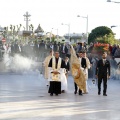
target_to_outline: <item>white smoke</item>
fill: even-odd
[[[10,57],[8,54],[4,54],[4,61],[6,68],[10,69],[11,70],[16,72],[16,71],[20,72],[18,71],[22,72],[27,71],[31,71],[31,69],[35,64],[36,63],[32,60],[28,58],[22,56],[18,54],[17,53],[14,57]]]
[[[11,60],[8,54],[5,53],[3,56],[4,59],[3,60],[5,66],[8,67],[10,65],[11,61]]]
[[[32,66],[33,62],[32,60],[24,57],[17,54],[18,55],[15,55],[13,60],[14,68],[20,70],[30,70],[31,66]]]

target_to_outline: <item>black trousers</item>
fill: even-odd
[[[98,76],[98,91],[100,94],[101,90],[101,85],[103,79],[103,94],[106,94],[107,90],[107,75],[105,74],[101,74],[99,75]]]
[[[61,82],[55,81],[50,81],[50,86],[48,92],[49,93],[51,93],[54,94],[52,93],[57,94],[61,94]]]
[[[75,91],[77,94],[78,87],[76,83],[74,81]],[[82,91],[83,90],[79,89],[79,94],[82,94]]]

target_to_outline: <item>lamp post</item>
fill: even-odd
[[[85,18],[86,20],[86,36],[87,38],[86,43],[88,43],[88,14],[87,16],[83,16],[77,15],[77,17]]]
[[[68,27],[68,39],[70,42],[70,24],[66,24],[62,23],[61,25],[67,25]]]
[[[120,25],[113,25],[112,24],[111,29],[114,27],[120,27]],[[114,35],[116,35],[115,32]],[[120,39],[119,40],[120,42]]]
[[[120,3],[120,2],[115,1],[107,0],[107,2],[119,3]]]
[[[112,25],[111,28],[116,27],[118,26]]]
[[[117,25],[113,25],[112,24],[111,29],[114,27],[120,27],[120,24],[119,26]]]
[[[57,42],[58,40],[58,27],[57,29],[53,28],[51,28],[57,31]]]
[[[119,3],[120,3],[120,2],[115,1],[107,0],[107,2]],[[111,28],[115,27],[119,27],[114,25],[112,26],[111,27]]]
[[[52,31],[51,29],[50,36],[50,43],[52,40],[51,39],[52,35]]]

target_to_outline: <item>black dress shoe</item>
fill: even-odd
[[[77,91],[75,91],[74,94],[77,94]]]
[[[103,94],[103,96],[107,96],[107,94]]]
[[[99,95],[102,93],[98,92],[98,96]]]
[[[84,94],[80,93],[78,94],[82,96]]]
[[[65,90],[62,90],[61,93],[65,93]]]
[[[58,96],[58,94],[56,94],[54,95]]]
[[[53,93],[50,93],[50,96],[53,96]]]

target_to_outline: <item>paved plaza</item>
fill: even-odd
[[[120,81],[118,80],[109,80],[108,83],[108,93],[107,91],[108,96],[107,97],[102,95],[102,93],[99,97],[97,94],[97,88],[93,83],[92,85],[91,79],[88,80],[89,86],[89,94],[84,94],[83,96],[75,95],[74,94],[74,87],[73,80],[71,76],[69,76],[68,83],[68,92],[66,93],[62,93],[61,95],[57,96],[51,96],[47,93],[48,89],[46,85],[42,75],[39,74],[39,72],[32,72],[30,73],[19,74],[9,73],[5,74],[7,73],[0,74],[0,120],[120,120],[120,102],[119,104],[120,98]]]

